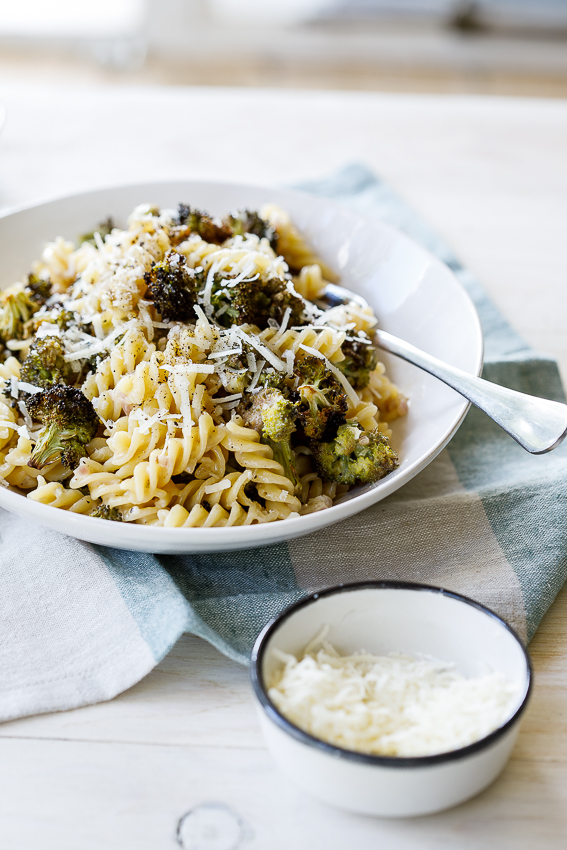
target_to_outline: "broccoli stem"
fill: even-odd
[[[83,444],[74,438],[76,432],[68,430],[62,430],[56,422],[43,428],[27,465],[36,469],[41,469],[50,463],[58,459],[62,460],[68,468],[73,469],[85,453]]]
[[[51,459],[55,459],[61,452],[62,447],[60,441],[60,431],[57,425],[53,424],[44,428],[40,434],[28,464],[31,468],[40,469],[47,465]]]
[[[264,435],[261,440],[272,448],[274,459],[282,465],[285,477],[289,479],[294,486],[294,494],[297,495],[301,489],[301,485],[296,473],[295,460],[295,456],[289,439],[285,439],[277,442]]]

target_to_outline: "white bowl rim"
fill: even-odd
[[[440,587],[421,583],[392,580],[368,580],[359,582],[340,584],[312,593],[287,607],[267,624],[257,638],[251,653],[250,672],[252,686],[259,703],[269,719],[285,732],[298,741],[332,757],[376,767],[411,768],[424,768],[466,758],[491,746],[518,722],[526,707],[531,694],[533,679],[533,667],[527,650],[515,630],[491,609],[468,597]],[[526,663],[526,687],[521,702],[510,718],[490,733],[469,745],[433,755],[405,757],[376,755],[358,752],[334,745],[317,738],[301,729],[281,714],[269,697],[263,680],[262,667],[265,651],[269,640],[286,620],[297,611],[324,597],[363,589],[388,590],[406,590],[441,594],[471,606],[496,621],[514,638],[521,649]]]
[[[167,548],[175,542],[175,552],[223,552],[238,548],[254,548],[307,535],[344,520],[361,512],[401,488],[432,462],[447,445],[460,427],[472,403],[462,397],[462,411],[428,452],[415,460],[396,477],[386,476],[367,492],[313,514],[284,520],[286,529],[276,534],[271,522],[254,525],[255,532],[250,540],[250,526],[238,526],[206,528],[159,528],[160,536],[156,539],[157,528],[136,523],[137,550],[160,553],[160,539]],[[484,359],[484,336],[479,316],[471,296],[446,263],[407,234],[379,218],[359,212],[336,200],[299,189],[250,183],[242,181],[204,180],[185,178],[130,181],[95,187],[59,195],[49,195],[34,201],[12,206],[0,212],[0,221],[13,215],[58,202],[115,191],[186,183],[201,186],[213,185],[302,196],[347,210],[362,220],[376,224],[403,240],[418,246],[420,250],[448,268],[469,304],[475,325],[477,356],[473,374],[481,376]],[[0,491],[0,507],[31,517],[41,524],[43,517],[49,527],[57,527],[61,509],[39,502],[26,505],[25,512],[18,509],[21,499],[27,495],[3,488]],[[66,533],[80,540],[92,541],[97,527],[108,528],[107,520],[66,511],[67,529]],[[125,548],[119,542],[111,541],[107,544]],[[209,545],[213,539],[219,542],[212,549]],[[191,542],[197,547],[193,551]]]

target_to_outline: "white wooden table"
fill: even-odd
[[[213,89],[55,89],[38,87],[4,87],[8,118],[0,142],[0,207],[105,184],[155,178],[218,178],[264,183],[291,182],[325,173],[351,160],[363,160],[391,182],[453,245],[515,327],[533,345],[557,357],[567,378],[567,102],[547,101]],[[562,591],[531,645],[536,674],[536,690],[511,763],[496,784],[475,800],[445,814],[405,821],[372,820],[336,812],[304,796],[276,772],[261,740],[245,669],[226,659],[202,641],[186,635],[148,678],[111,702],[68,712],[13,721],[0,727],[0,850],[158,850],[176,847],[177,823],[186,812],[209,802],[226,806],[214,815],[222,830],[186,847],[197,850],[319,850],[364,850],[564,848],[567,832],[567,591]],[[188,836],[193,821],[184,821]]]

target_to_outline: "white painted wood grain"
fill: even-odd
[[[560,359],[567,376],[567,239],[567,103],[496,99],[224,90],[120,89],[112,91],[20,86],[3,89],[9,117],[0,140],[0,206],[121,181],[178,176],[244,180],[263,183],[288,182],[324,173],[354,159],[364,160],[384,176],[450,241],[525,339]],[[180,816],[201,803],[219,802],[231,808],[246,826],[243,850],[438,850],[523,850],[564,848],[567,828],[567,592],[563,590],[530,645],[536,673],[536,688],[511,762],[501,779],[476,800],[441,815],[400,822],[354,817],[324,807],[299,792],[275,772],[261,741],[246,671],[196,638],[183,637],[168,657],[146,679],[111,702],[72,711],[14,721],[0,727],[0,850],[157,850],[176,847],[175,831]],[[230,128],[229,137],[218,131],[219,124]]]
[[[80,848],[84,850],[153,850],[176,847],[174,835],[180,817],[198,805],[220,801],[241,818],[247,830],[241,846],[250,850],[286,850],[298,848],[375,850],[379,848],[452,848],[514,850],[521,847],[564,847],[564,810],[567,800],[562,765],[554,761],[513,762],[494,786],[475,800],[446,813],[419,819],[393,820],[355,817],[312,801],[274,771],[267,753],[263,750],[106,743],[67,742],[6,739],[0,742],[2,813],[0,817],[3,850]]]

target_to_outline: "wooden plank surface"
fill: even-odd
[[[4,89],[8,118],[0,143],[0,206],[119,181],[177,176],[245,180],[265,183],[288,182],[323,173],[354,159],[365,161],[389,180],[453,245],[526,340],[559,358],[567,376],[567,239],[567,103],[556,102],[279,92],[178,90],[95,90],[22,87]],[[17,720],[0,727],[0,847],[4,850],[94,850],[175,848],[177,823],[186,812],[209,802],[226,807],[213,810],[219,832],[189,846],[225,850],[233,846],[258,850],[337,848],[412,850],[419,848],[563,848],[567,832],[567,593],[564,589],[545,618],[531,646],[536,675],[535,692],[510,764],[496,784],[475,800],[449,812],[416,820],[394,821],[361,818],[334,811],[306,797],[276,772],[262,744],[246,671],[198,639],[186,636],[146,679],[111,702],[69,712]],[[217,126],[230,127],[230,145]]]

